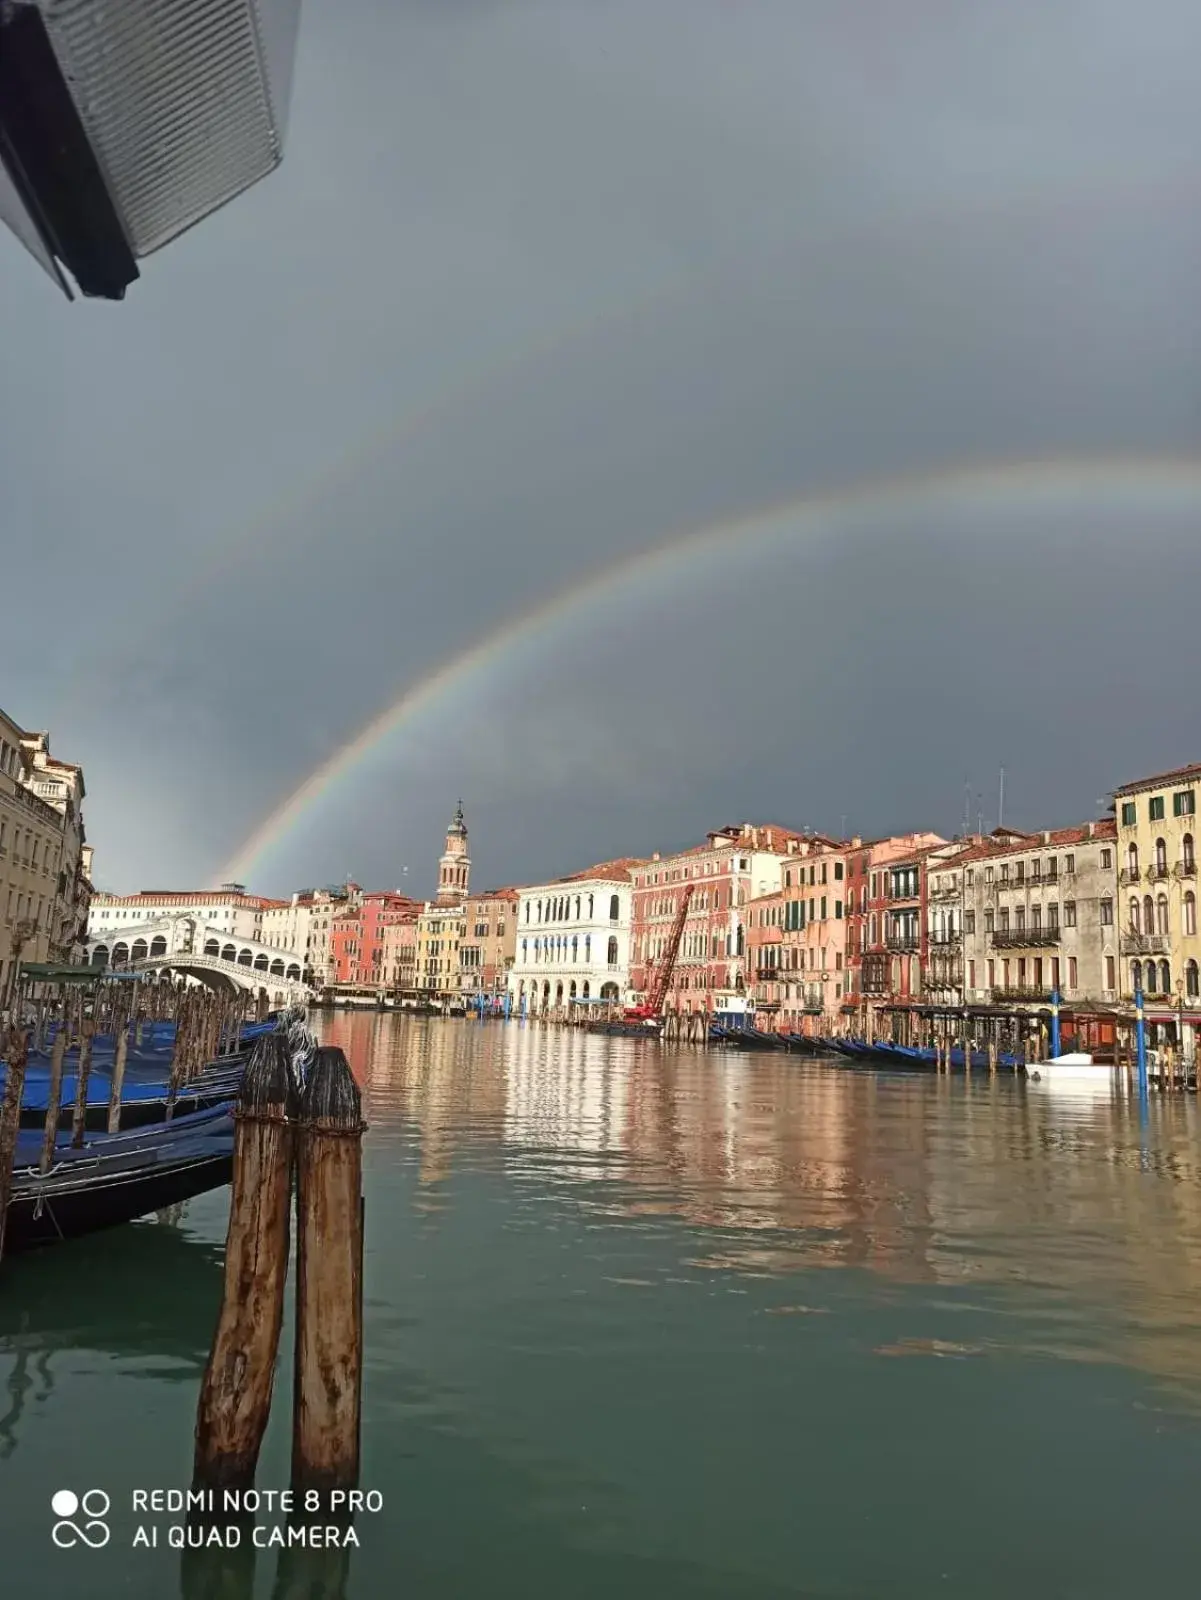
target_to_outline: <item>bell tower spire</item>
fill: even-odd
[[[439,876],[436,902],[442,905],[456,904],[466,900],[469,891],[470,859],[468,853],[468,832],[460,799],[446,837],[446,847],[439,864]]]

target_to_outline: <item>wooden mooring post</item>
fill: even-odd
[[[294,1093],[286,1042],[275,1033],[260,1040],[246,1066],[236,1119],[230,1217],[227,1237],[223,1304],[201,1388],[196,1427],[193,1486],[202,1489],[251,1488],[268,1419],[283,1313],[288,1259],[294,1141]]]
[[[360,1093],[343,1051],[322,1046],[309,1069],[301,1098],[297,1147],[297,1266],[292,1479],[294,1491],[356,1488],[359,1476],[362,1372],[362,1258],[363,1248],[362,1137],[364,1130]]]
[[[3,1038],[5,1063],[7,1070],[4,1096],[0,1106],[0,1262],[3,1258],[5,1223],[12,1189],[14,1152],[20,1123],[20,1111],[23,1095],[29,1047],[29,1033],[24,1027],[14,1025],[5,1030]]]

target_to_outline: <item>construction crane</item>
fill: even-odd
[[[677,910],[665,954],[652,982],[651,991],[647,1000],[638,1006],[625,1009],[624,1018],[626,1022],[640,1022],[652,1025],[660,1020],[664,1004],[677,959],[690,902],[696,885],[690,882],[684,887]]]

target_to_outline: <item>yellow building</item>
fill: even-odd
[[[19,962],[80,960],[80,939],[86,928],[90,887],[85,871],[82,805],[85,790],[80,768],[51,758],[47,734],[25,732],[0,710],[0,1010],[5,1006]]]
[[[1201,787],[1201,765],[1193,765],[1127,784],[1115,792],[1118,839],[1118,887],[1121,922],[1122,994],[1129,1001],[1140,986],[1146,999],[1148,1017],[1163,1024],[1173,1020],[1183,1025],[1186,1054],[1192,1055],[1197,1026],[1201,1024],[1201,938],[1198,934],[1196,841],[1197,835],[1196,801]]]

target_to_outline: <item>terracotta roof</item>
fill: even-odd
[[[183,905],[198,904],[231,904],[262,909],[290,903],[242,893],[238,894],[219,890],[207,890],[186,892],[176,891],[150,891],[144,890],[132,895],[117,895],[99,894],[97,899],[136,907],[143,904],[165,902]]]
[[[1175,783],[1201,779],[1201,764],[1194,764],[1128,783],[1114,791],[1115,796],[1121,796],[1152,788],[1171,785]]]
[[[946,865],[950,867],[1006,855],[1022,854],[1040,850],[1059,848],[1103,840],[1115,841],[1117,834],[1116,824],[1112,818],[1098,819],[1091,825],[1093,830],[1090,840],[1089,823],[1048,831],[1045,838],[1043,832],[1024,834],[1008,842],[997,839],[991,839],[975,846],[970,846],[947,859]]]
[[[597,864],[582,871],[553,880],[549,886],[587,881],[629,881],[633,868],[646,864],[645,858],[635,858],[625,857]]]

